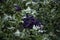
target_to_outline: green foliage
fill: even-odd
[[[3,2],[0,2],[0,40],[60,40],[60,4],[52,0],[36,0],[38,1],[32,0],[24,0],[26,1],[20,0],[3,0]],[[42,29],[47,31],[42,33],[38,32],[38,30],[29,29],[25,29],[22,25],[22,21],[23,23],[22,18],[26,13],[26,9],[28,12],[30,12],[29,14],[33,15],[34,16],[40,20],[41,20],[42,23],[44,27],[44,28]],[[21,7],[22,10],[16,11],[14,4],[16,4],[20,7]],[[20,33],[19,35],[21,36],[17,36],[13,33],[15,33],[17,29],[18,31],[19,29]],[[27,10],[27,9],[29,6],[31,10],[29,10]],[[32,14],[34,12],[36,13]],[[29,11],[32,11],[32,13],[31,12]],[[36,2],[33,2],[34,1]],[[29,4],[29,2],[30,2],[30,3]],[[12,27],[14,28],[11,28]]]

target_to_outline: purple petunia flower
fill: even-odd
[[[24,28],[32,28],[34,26],[32,25],[39,26],[41,25],[41,22],[37,20],[34,16],[27,14],[26,13],[26,18],[23,19],[24,23],[23,24]]]
[[[21,7],[16,4],[14,4],[16,12],[17,11],[21,11],[23,9]]]
[[[0,3],[4,2],[4,0],[0,0]]]

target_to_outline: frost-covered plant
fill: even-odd
[[[0,33],[1,37],[0,35],[0,40],[60,40],[60,4],[59,6],[60,3],[56,3],[58,2],[55,0],[0,0]]]

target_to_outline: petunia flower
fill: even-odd
[[[27,14],[26,13],[26,18],[23,19],[24,23],[23,24],[24,28],[31,28],[32,30],[33,26],[33,25],[38,26],[42,25],[41,24],[41,22],[37,20],[34,16]]]
[[[4,0],[0,0],[0,3],[4,2]]]
[[[21,7],[16,4],[14,4],[15,10],[17,11],[21,11],[23,9]]]

